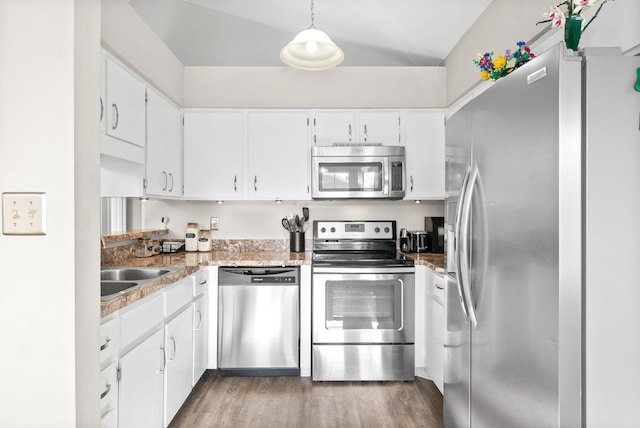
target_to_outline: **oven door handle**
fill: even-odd
[[[312,266],[312,273],[351,274],[391,274],[389,275],[398,274],[415,274],[415,267],[348,267]]]

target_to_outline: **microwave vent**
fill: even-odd
[[[333,143],[334,148],[335,147],[355,147],[374,146],[382,146],[382,143]]]

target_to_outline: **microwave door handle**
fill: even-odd
[[[462,273],[461,259],[462,255],[460,246],[461,238],[460,234],[461,230],[461,223],[464,201],[464,197],[467,191],[467,187],[471,171],[471,166],[469,165],[466,170],[462,182],[462,184],[458,200],[455,219],[454,238],[455,271],[456,277],[456,283],[458,295],[465,320],[468,322],[469,318],[468,311],[466,305],[466,299],[464,295],[464,290],[462,283],[464,280]]]

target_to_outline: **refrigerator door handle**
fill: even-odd
[[[471,165],[467,166],[463,179],[456,211],[454,235],[455,272],[456,274],[456,284],[459,298],[465,321],[469,322],[469,316],[466,304],[466,299],[464,292],[463,282],[465,279],[462,274],[461,257],[462,257],[460,244],[461,240],[461,235],[460,237],[462,215],[464,208],[464,202],[470,176],[471,172]]]
[[[463,199],[463,208],[460,221],[460,237],[461,241],[459,242],[460,250],[459,249],[460,257],[459,261],[460,269],[460,275],[463,279],[461,284],[471,326],[475,329],[477,326],[477,318],[475,309],[473,304],[471,290],[471,279],[469,262],[469,228],[471,221],[471,210],[472,200],[479,171],[475,164],[471,171],[466,190]]]

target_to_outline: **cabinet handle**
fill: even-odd
[[[100,346],[100,351],[102,351],[108,348],[111,342],[111,339],[107,337],[107,338],[104,344]]]
[[[100,398],[101,400],[105,398],[107,396],[111,389],[111,384],[107,383],[105,391],[102,392],[100,396]]]
[[[162,366],[159,372],[159,373],[163,373],[166,367],[167,363],[166,353],[165,348],[164,346],[160,346],[160,350],[162,353]]]
[[[367,142],[367,126],[365,123],[364,128],[364,142]]]
[[[173,358],[170,358],[169,361],[175,361],[177,348],[176,347],[176,341],[174,336],[171,336],[170,339],[172,341],[173,347]]]
[[[114,130],[117,128],[119,121],[119,113],[117,105],[115,103],[111,105],[114,111],[115,119],[114,125],[113,123],[112,127],[112,130]]]
[[[436,284],[436,288],[440,290],[444,290],[444,286],[439,284]]]
[[[257,191],[257,176],[254,176],[254,191],[258,192]]]
[[[207,280],[205,280],[203,281],[198,284],[203,285],[207,284]]]
[[[411,174],[410,179],[410,191],[413,192],[414,184],[413,176]]]
[[[351,142],[352,140],[352,127],[350,123],[348,126],[348,141]]]
[[[174,187],[174,182],[173,175],[174,174],[170,173],[168,174],[171,180],[171,185],[169,189],[169,192],[173,192],[172,191]]]
[[[198,322],[197,326],[195,330],[198,331],[201,329],[202,323],[202,314],[200,310],[197,311],[198,317]]]
[[[234,180],[233,184],[234,188],[234,192],[237,191],[237,175],[234,175]]]
[[[100,97],[100,122],[102,122],[104,114],[104,103],[102,97]]]
[[[162,189],[162,191],[166,191],[168,186],[168,177],[166,171],[162,171],[162,173],[164,177],[164,185]]]

